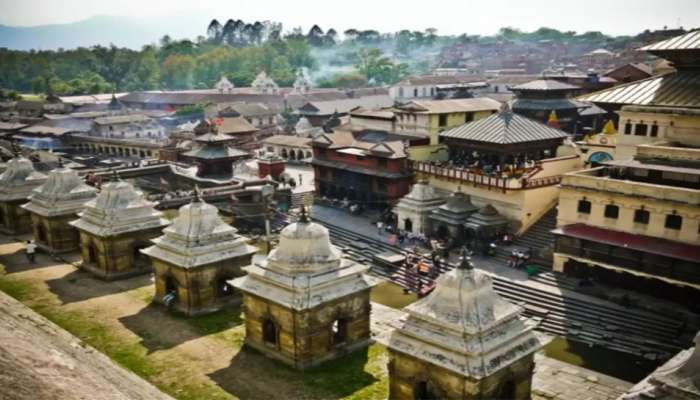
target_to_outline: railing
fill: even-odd
[[[541,166],[537,165],[527,170],[519,177],[501,177],[493,175],[486,175],[481,170],[450,167],[443,167],[426,162],[410,161],[410,167],[414,172],[471,183],[475,186],[482,185],[487,187],[500,189],[504,191],[509,190],[515,190],[530,189],[559,184],[562,178],[560,175],[538,178],[529,178],[542,170]]]

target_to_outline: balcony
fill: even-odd
[[[521,190],[532,189],[556,185],[561,182],[562,175],[555,175],[540,177],[534,177],[543,171],[544,167],[542,162],[537,162],[534,167],[517,169],[510,173],[500,173],[494,172],[488,173],[480,168],[472,168],[436,165],[428,162],[410,161],[410,167],[414,173],[420,173],[450,180],[457,180],[461,182],[473,184],[475,186],[485,186],[490,189],[499,189],[505,192],[509,190]]]

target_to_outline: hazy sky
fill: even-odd
[[[685,27],[700,27],[700,0],[420,0],[163,0],[0,0],[0,24],[25,26],[73,22],[97,15],[130,16],[154,16],[187,15],[218,19],[222,24],[229,18],[251,21],[268,19],[282,22],[286,30],[297,25],[307,29],[316,22],[325,29],[333,27],[340,31],[349,28],[373,28],[383,31],[395,31],[403,28],[414,29],[437,28],[439,32],[450,34],[458,33],[491,34],[503,26],[512,26],[525,30],[532,30],[542,26],[579,31],[599,30],[611,34],[635,34],[647,28],[676,27],[680,24]]]

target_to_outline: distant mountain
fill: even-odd
[[[156,43],[163,35],[168,35],[175,39],[189,38],[194,39],[199,35],[205,35],[210,18],[197,16],[159,17],[127,17],[98,16],[68,24],[44,25],[29,27],[17,27],[0,25],[0,47],[23,50],[35,49],[48,50],[48,49],[86,47],[97,45],[108,45],[112,43],[118,46],[139,49],[145,44]]]

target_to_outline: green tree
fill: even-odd
[[[193,75],[195,64],[193,57],[186,55],[169,55],[164,61],[162,67],[162,82],[170,89],[191,89],[193,86]]]

